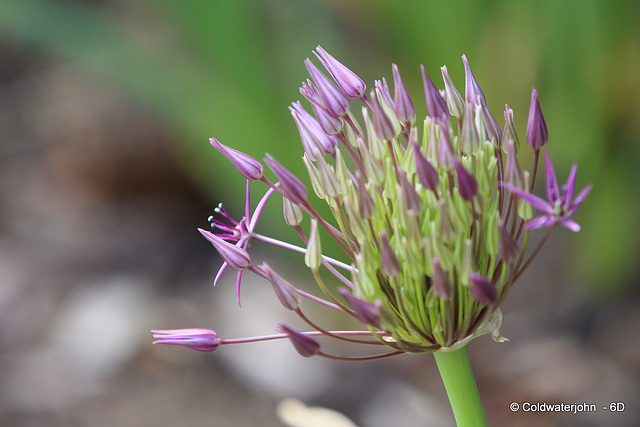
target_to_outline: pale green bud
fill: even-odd
[[[293,204],[287,197],[283,197],[283,212],[285,221],[288,225],[293,226],[299,225],[303,218],[303,213],[299,206]]]
[[[317,271],[320,266],[322,262],[322,252],[320,238],[318,231],[317,219],[311,219],[311,228],[309,237],[309,241],[307,246],[307,250],[305,254],[305,263],[307,267],[313,271]]]

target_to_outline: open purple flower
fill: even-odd
[[[558,223],[574,232],[580,231],[580,225],[571,219],[582,203],[592,188],[591,183],[582,189],[574,200],[577,170],[577,163],[573,164],[566,183],[562,188],[563,192],[561,197],[557,179],[548,150],[545,150],[546,186],[547,200],[522,190],[508,183],[501,182],[502,186],[510,191],[517,196],[525,200],[543,214],[527,222],[526,229],[535,229],[553,225]]]

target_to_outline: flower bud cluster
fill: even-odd
[[[329,77],[308,59],[304,62],[311,76],[299,90],[310,103],[313,115],[298,101],[289,107],[302,140],[303,158],[314,194],[328,204],[334,218],[324,218],[316,212],[306,185],[268,154],[264,160],[279,182],[274,184],[264,176],[261,163],[212,139],[212,143],[250,181],[260,180],[271,187],[250,218],[248,188],[246,218],[215,223],[225,233],[217,235],[201,231],[234,270],[250,270],[271,282],[278,298],[287,309],[295,311],[314,331],[304,332],[282,324],[277,329],[291,340],[301,354],[335,357],[323,352],[315,336],[323,335],[354,342],[392,347],[389,353],[445,351],[463,345],[478,335],[489,333],[497,340],[503,340],[498,331],[502,317],[499,308],[508,291],[539,252],[549,233],[526,260],[529,230],[547,226],[551,232],[558,223],[576,232],[580,228],[571,218],[590,190],[589,185],[573,200],[577,168],[574,164],[561,196],[548,151],[545,151],[547,201],[531,193],[537,170],[540,149],[547,143],[548,134],[535,88],[532,92],[526,142],[534,149],[533,174],[521,169],[516,156],[519,144],[511,108],[505,106],[503,132],[493,116],[465,55],[462,59],[465,72],[464,98],[452,82],[446,67],[441,67],[444,89],[439,90],[421,65],[427,116],[418,122],[415,107],[396,65],[392,65],[393,93],[384,78],[367,91],[364,81],[320,47],[315,52]],[[266,263],[254,267],[247,252],[250,239],[262,240],[304,254],[304,260],[324,295],[307,294],[277,275]],[[267,199],[275,192],[283,196],[284,221],[296,229],[304,245],[300,247],[257,234],[253,229]],[[350,315],[366,327],[370,340],[357,338],[354,331],[326,331],[302,313],[303,297]],[[322,254],[321,239],[331,238],[344,250],[344,258],[338,261]],[[318,270],[327,269],[344,287],[327,286]],[[301,225],[305,216],[310,218],[311,229],[307,236]],[[532,220],[534,208],[543,214]]]

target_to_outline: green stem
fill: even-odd
[[[439,371],[446,389],[447,393],[454,415],[458,427],[486,427],[487,423],[470,363],[467,349],[465,345],[463,348],[448,352],[436,352],[434,354]]]

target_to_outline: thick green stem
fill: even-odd
[[[436,352],[434,354],[439,371],[446,389],[447,393],[454,415],[458,427],[486,427],[487,423],[470,363],[467,349],[465,345],[463,348],[448,352]]]

